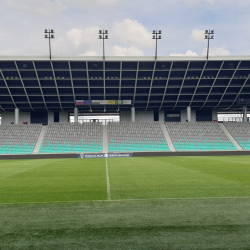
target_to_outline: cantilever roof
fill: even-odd
[[[22,111],[37,111],[41,110],[56,111],[71,111],[75,106],[75,100],[131,100],[137,110],[179,110],[190,106],[195,109],[237,110],[242,108],[242,104],[237,103],[239,98],[250,99],[250,56],[210,56],[208,61],[205,56],[179,57],[159,57],[155,62],[154,57],[106,57],[104,62],[102,57],[53,57],[51,62],[47,56],[1,56],[0,61],[0,111],[13,111],[16,106]],[[118,106],[106,106],[106,111],[129,110],[131,105]],[[104,106],[92,106],[93,111],[104,111]],[[80,110],[85,111],[90,110],[89,106],[83,106]]]

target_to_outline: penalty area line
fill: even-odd
[[[107,188],[107,198],[110,202],[111,199],[111,195],[110,186],[109,175],[108,168],[107,157],[106,160],[106,174]]]

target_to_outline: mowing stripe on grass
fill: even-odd
[[[24,202],[6,203],[0,203],[0,207],[2,205],[12,205],[31,204],[44,204],[63,203],[81,203],[104,202],[117,202],[136,201],[148,201],[167,200],[196,200],[223,199],[250,199],[250,196],[245,196],[247,197],[207,197],[183,198],[158,198],[140,199],[122,199],[110,200],[112,199],[106,200],[88,200],[70,201],[60,201],[42,202]]]
[[[106,160],[106,173],[107,187],[107,199],[110,200],[111,200],[111,195],[110,186],[109,175],[108,168],[107,157]]]

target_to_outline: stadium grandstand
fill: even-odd
[[[1,57],[0,59],[0,105],[1,115],[0,138],[0,154],[37,154],[60,153],[103,153],[132,152],[207,151],[237,151],[249,150],[250,140],[250,127],[247,116],[247,106],[250,101],[250,56],[210,56],[208,60],[204,56],[190,57],[160,57],[156,59],[152,57],[108,57],[104,60],[100,57],[53,57],[51,61],[46,57]],[[228,114],[242,114],[242,122],[218,122],[219,113]]]

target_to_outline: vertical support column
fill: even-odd
[[[190,122],[191,122],[191,107],[187,107],[187,121]]]
[[[135,122],[135,109],[133,106],[131,109],[131,121],[134,122]]]
[[[78,121],[78,108],[74,108],[74,122],[77,123]]]
[[[19,123],[19,109],[17,108],[15,108],[15,124],[18,125]]]
[[[243,122],[246,122],[247,120],[247,106],[243,106]]]

